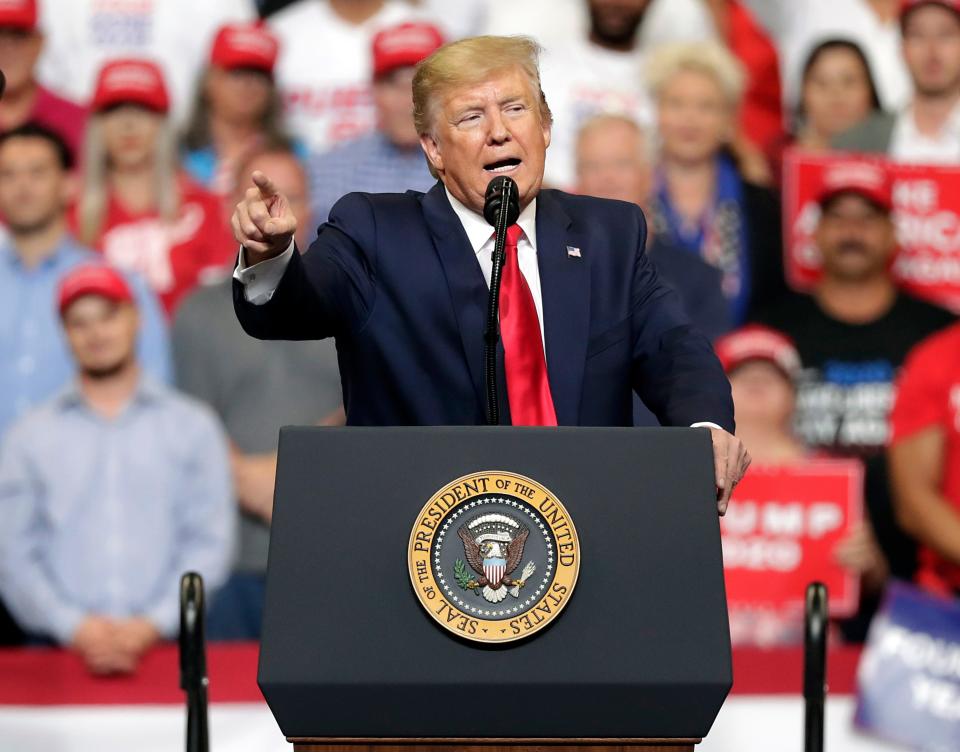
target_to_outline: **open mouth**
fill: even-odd
[[[520,158],[507,158],[483,166],[485,171],[493,173],[506,173],[511,171],[518,167],[521,163]]]

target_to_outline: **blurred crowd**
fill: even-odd
[[[446,41],[483,33],[531,35],[542,44],[542,85],[554,119],[544,181],[550,187],[638,204],[648,217],[648,251],[662,276],[678,289],[694,322],[714,340],[733,387],[739,433],[757,463],[786,464],[817,457],[856,457],[865,464],[865,519],[836,550],[837,560],[862,579],[862,613],[839,626],[848,639],[860,640],[879,593],[891,576],[952,596],[960,595],[960,330],[953,312],[901,290],[891,271],[897,248],[893,181],[882,161],[960,167],[960,0],[303,0],[255,3],[250,0],[6,0],[0,4],[0,67],[7,81],[0,107],[0,300],[0,590],[3,642],[69,645],[97,672],[132,671],[148,646],[177,632],[177,579],[186,569],[202,572],[212,596],[207,631],[213,639],[251,639],[259,636],[279,426],[292,423],[343,424],[337,355],[331,342],[261,342],[245,336],[233,315],[230,277],[237,251],[226,219],[257,169],[269,175],[293,206],[302,251],[339,197],[350,191],[423,191],[433,185],[411,117],[413,67]],[[781,207],[785,154],[842,154],[824,170],[813,221],[822,270],[813,288],[799,293],[786,284]],[[655,421],[638,400],[635,423]]]

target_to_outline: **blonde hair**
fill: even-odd
[[[82,193],[78,204],[79,238],[84,244],[91,245],[96,242],[103,228],[109,196],[108,159],[103,131],[103,115],[93,114],[88,120],[83,148],[83,164]],[[154,154],[154,179],[158,213],[163,221],[169,222],[175,219],[180,207],[180,194],[177,182],[178,163],[175,132],[169,121],[165,121],[158,134]]]
[[[646,81],[649,89],[655,97],[659,97],[665,87],[673,77],[682,72],[694,72],[703,74],[714,80],[731,109],[740,105],[746,83],[746,73],[742,64],[722,45],[716,42],[680,42],[661,45],[656,49],[649,59],[646,68]]]
[[[542,48],[535,40],[524,36],[480,36],[465,39],[445,45],[417,65],[413,83],[414,123],[419,135],[433,135],[438,106],[444,95],[454,89],[482,82],[494,74],[513,67],[521,68],[529,80],[535,97],[538,101],[541,122],[552,125],[552,115],[542,90],[538,63]]]

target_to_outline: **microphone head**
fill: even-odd
[[[486,190],[483,216],[489,224],[495,226],[505,198],[507,202],[506,224],[509,226],[515,223],[520,213],[518,187],[513,179],[506,175],[495,177],[490,181]]]

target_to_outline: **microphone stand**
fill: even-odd
[[[180,664],[180,685],[187,695],[186,752],[208,752],[209,746],[207,703],[207,678],[204,631],[204,591],[202,577],[194,572],[187,572],[182,576],[180,584],[180,625],[179,642]]]
[[[519,214],[519,208],[516,183],[507,177],[493,179],[487,189],[484,217],[495,227],[495,243],[493,253],[486,326],[484,336],[484,368],[486,395],[486,425],[498,425],[500,421],[500,413],[497,380],[497,345],[499,341],[499,300],[503,266],[505,259],[506,232],[509,226],[515,222]]]
[[[805,620],[804,669],[803,694],[805,703],[805,723],[804,746],[805,752],[822,752],[824,748],[824,719],[826,687],[826,671],[828,616],[828,596],[826,588],[822,583],[814,582],[809,584],[806,593]]]

